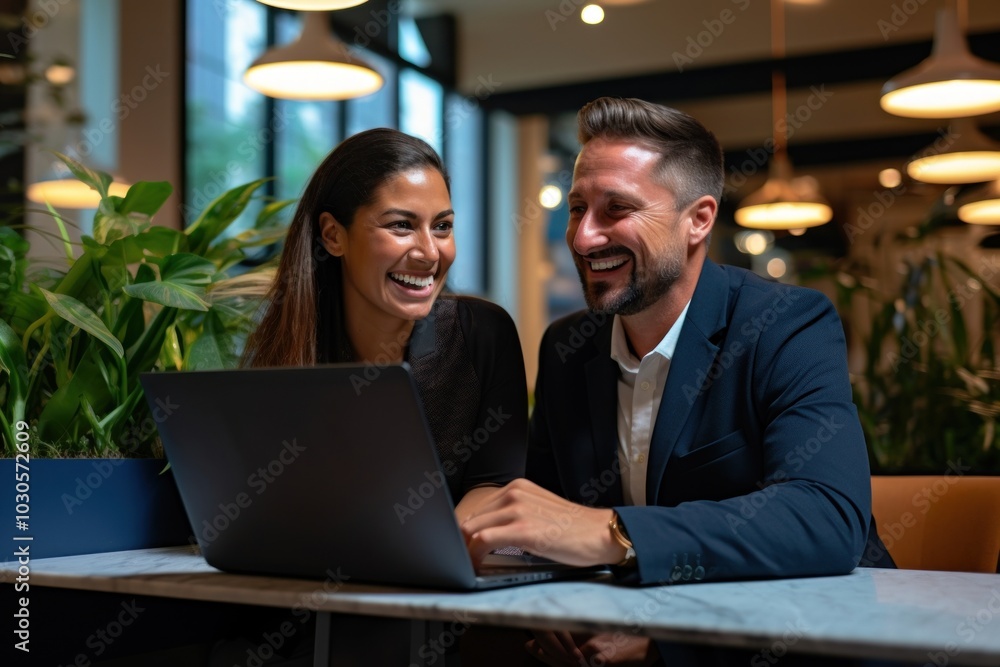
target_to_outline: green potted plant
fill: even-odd
[[[233,285],[266,283],[269,268],[262,265],[248,274],[232,275],[249,250],[281,242],[286,231],[278,215],[291,201],[270,202],[263,207],[252,228],[231,238],[222,234],[243,213],[266,180],[256,180],[221,194],[184,232],[154,225],[153,218],[173,190],[167,182],[138,182],[122,198],[108,194],[111,177],[60,154],[74,175],[101,195],[91,236],[85,236],[80,250],[73,249],[62,218],[49,208],[66,254],[66,271],[36,267],[27,257],[28,245],[14,229],[0,226],[0,429],[4,445],[0,474],[25,472],[26,506],[23,534],[34,534],[35,557],[81,553],[186,541],[189,534],[169,473],[160,474],[165,466],[157,440],[156,421],[169,417],[170,405],[150,411],[143,396],[138,374],[149,370],[222,368],[236,365],[241,344],[259,301]],[[111,519],[117,511],[130,511],[132,515]]]
[[[1000,272],[1000,257],[994,252],[982,252],[978,258],[960,257],[941,240],[952,230],[964,232],[953,208],[940,201],[920,225],[882,240],[902,247],[896,280],[876,280],[874,267],[848,259],[822,267],[811,276],[834,277],[839,307],[851,334],[860,340],[861,359],[852,360],[854,397],[866,437],[873,474],[943,474],[960,468],[962,474],[997,474],[1000,470],[1000,372],[996,347],[1000,339],[1000,293],[992,286]]]

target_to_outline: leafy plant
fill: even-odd
[[[154,216],[173,191],[166,182],[138,182],[122,198],[108,194],[111,176],[91,169],[66,156],[59,155],[77,178],[99,193],[102,199],[94,217],[93,237],[83,236],[82,250],[76,257],[62,218],[50,208],[65,250],[68,267],[65,272],[34,266],[27,257],[28,243],[11,227],[0,227],[0,421],[6,456],[14,455],[14,426],[22,420],[30,425],[33,454],[45,456],[156,456],[155,428],[142,395],[139,373],[155,369],[203,369],[233,366],[259,300],[231,288],[246,278],[232,275],[248,249],[281,242],[286,231],[277,214],[292,201],[273,202],[263,207],[252,228],[230,239],[221,235],[240,216],[266,180],[262,179],[228,190],[211,203],[184,232],[151,224]]]
[[[907,265],[902,294],[892,299],[876,299],[870,337],[865,341],[866,355],[864,371],[855,383],[855,398],[868,441],[874,469],[901,468],[943,471],[948,462],[961,461],[980,470],[996,469],[1000,463],[1000,434],[995,426],[1000,414],[1000,372],[996,364],[995,336],[1000,308],[1000,295],[960,259],[939,253]],[[969,310],[981,308],[982,327],[969,328]]]
[[[865,325],[851,327],[862,341],[863,359],[851,366],[860,369],[852,378],[854,397],[866,438],[873,472],[902,471],[942,474],[952,462],[983,472],[1000,470],[1000,369],[997,364],[997,343],[1000,336],[1000,293],[990,285],[1000,273],[1000,256],[985,254],[973,264],[935,248],[936,234],[954,220],[954,211],[943,204],[935,207],[919,228],[893,238],[888,242],[909,244],[902,253],[899,285],[887,285],[875,279],[871,268],[849,260],[817,272],[836,276],[839,307],[848,323],[861,312]]]

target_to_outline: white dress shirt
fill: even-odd
[[[617,425],[619,445],[618,449],[624,499],[627,505],[646,505],[646,481],[650,444],[671,361],[690,302],[689,301],[673,325],[656,347],[640,360],[630,350],[621,319],[617,314],[614,318],[611,345],[611,357],[619,364],[620,372],[618,383],[618,414]]]

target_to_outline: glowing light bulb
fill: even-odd
[[[583,6],[580,16],[582,21],[588,24],[593,25],[599,24],[604,20],[605,12],[601,6],[594,4]]]

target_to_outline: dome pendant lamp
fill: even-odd
[[[263,4],[285,9],[300,11],[320,11],[345,9],[362,4],[368,0],[258,0]]]
[[[952,122],[948,134],[941,138],[949,141],[940,149],[933,146],[925,151],[907,165],[907,173],[916,180],[929,183],[942,184],[960,184],[984,182],[1000,176],[1000,144],[996,143],[979,131],[971,118],[961,118]]]
[[[301,35],[290,44],[270,49],[254,61],[244,74],[244,82],[251,88],[270,97],[294,100],[341,100],[357,98],[376,92],[383,84],[383,78],[372,66],[350,53],[346,45],[331,34],[325,12],[306,12],[304,16],[304,24]]]
[[[968,194],[958,198],[958,216],[964,222],[972,224],[1000,225],[1000,178],[977,188]]]
[[[784,58],[784,27],[783,0],[771,0],[772,36],[772,56],[776,63],[776,68],[772,73],[772,104],[774,152],[770,162],[768,178],[763,187],[746,197],[735,214],[736,223],[749,228],[774,230],[785,229],[801,229],[822,225],[832,220],[832,209],[820,195],[815,179],[809,177],[793,178],[791,163],[786,153],[787,137],[787,126],[784,119],[787,104],[784,72],[777,70],[777,60]]]
[[[896,76],[883,86],[880,104],[886,112],[900,116],[918,118],[953,118],[984,114],[1000,110],[1000,64],[978,58],[970,53],[959,27],[958,7],[955,5],[937,12],[933,50],[931,56],[913,68]]]

